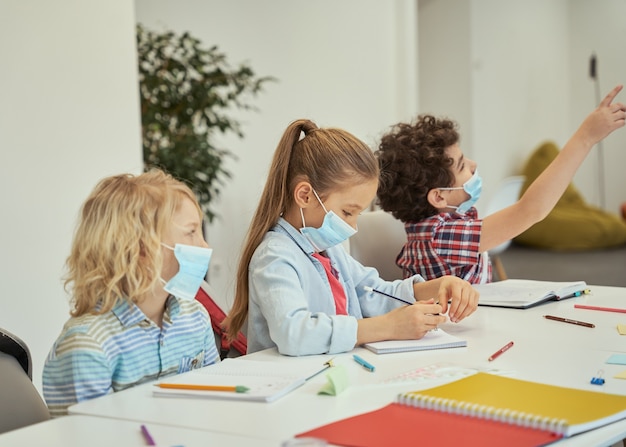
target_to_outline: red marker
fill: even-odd
[[[620,308],[615,308],[596,306],[583,305],[579,304],[575,304],[574,307],[576,308],[592,310],[604,311],[615,312],[626,313],[626,309]]]
[[[511,341],[493,354],[488,358],[488,361],[492,361],[498,357],[503,353],[513,346],[514,342],[512,341]]]

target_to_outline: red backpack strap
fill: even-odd
[[[220,346],[220,354],[223,359],[226,356],[231,348],[235,350],[241,355],[245,355],[247,351],[247,340],[245,336],[242,332],[239,332],[236,339],[231,343],[228,342],[226,332],[223,327],[223,322],[226,317],[225,313],[210,296],[204,288],[200,287],[196,295],[196,300],[200,302],[207,310],[210,316],[213,330],[219,337],[221,341]]]

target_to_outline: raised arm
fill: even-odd
[[[605,97],[597,108],[589,114],[557,156],[529,187],[519,201],[512,205],[484,218],[481,234],[480,251],[486,251],[520,234],[534,224],[545,218],[554,207],[562,195],[578,169],[594,145],[603,139],[615,130],[625,125],[626,115],[626,106],[620,102],[612,103],[616,96],[622,89],[623,85],[618,85]]]

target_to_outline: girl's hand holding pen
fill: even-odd
[[[394,332],[392,339],[417,339],[421,338],[428,332],[437,328],[438,325],[444,323],[448,317],[441,315],[442,309],[441,305],[435,304],[434,299],[416,303],[410,306],[403,306],[395,309],[384,315],[389,319],[389,328],[393,328]]]
[[[442,308],[442,313],[448,313],[451,322],[459,322],[476,310],[478,305],[479,293],[471,284],[457,277],[451,276],[444,276],[439,278],[425,282],[414,284],[414,290],[416,299],[420,300],[434,296],[436,296]]]

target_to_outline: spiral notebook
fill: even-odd
[[[543,445],[626,418],[626,396],[561,387],[480,372],[444,385],[420,391],[400,394],[395,402],[377,410],[338,421],[297,435],[297,437],[317,437],[335,445],[357,447],[428,445],[469,445],[523,447]],[[418,420],[422,430],[413,429]]]
[[[391,353],[413,351],[441,349],[461,347],[467,346],[467,341],[456,336],[449,334],[440,328],[436,330],[428,332],[421,339],[415,340],[392,340],[368,343],[364,344],[364,347],[377,354]]]

